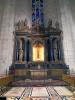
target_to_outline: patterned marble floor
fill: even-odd
[[[2,96],[6,96],[7,98],[7,100],[69,100],[65,98],[63,97],[67,97],[67,98],[72,96],[73,95],[71,91],[70,91],[65,87],[59,86],[61,87],[57,86],[53,87],[55,86],[49,86],[45,87],[14,87],[11,89],[9,90],[11,91],[9,91]]]

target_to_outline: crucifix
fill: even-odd
[[[37,47],[37,59],[41,58],[40,57],[39,52],[39,47]]]

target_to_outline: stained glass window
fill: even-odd
[[[43,24],[43,18],[44,20],[43,16],[44,18],[43,13],[43,0],[32,0],[32,23],[36,23],[38,18],[41,24]]]

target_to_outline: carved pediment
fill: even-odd
[[[53,20],[49,19],[46,29],[46,31],[51,32],[60,32],[61,31],[60,26],[58,21],[55,22],[55,26],[53,26],[52,21]]]
[[[28,24],[28,23],[27,19],[23,20],[19,20],[15,25],[15,31],[23,32],[27,32],[30,31]]]
[[[19,20],[15,25],[15,31],[18,32],[23,32],[34,33],[38,34],[48,32],[53,32],[51,33],[55,32],[53,33],[57,32],[55,33],[61,32],[60,27],[58,22],[56,20],[55,27],[53,27],[52,22],[52,20],[50,18],[47,25],[47,27],[45,27],[41,25],[40,24],[37,20],[37,23],[34,23],[31,28],[29,28],[27,19],[24,20]]]

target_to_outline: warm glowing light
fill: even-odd
[[[33,46],[33,61],[44,61],[44,47],[42,46],[38,47],[40,46]]]

